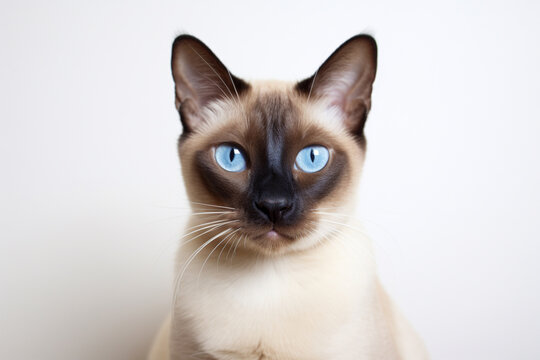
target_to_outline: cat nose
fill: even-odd
[[[292,208],[292,201],[285,197],[266,197],[254,202],[255,208],[273,223],[280,221]]]

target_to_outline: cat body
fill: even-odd
[[[174,307],[170,317],[158,335],[149,359],[275,360],[427,359],[422,343],[388,298],[377,278],[370,241],[347,214],[354,213],[356,193],[365,153],[364,123],[371,104],[371,87],[375,76],[376,48],[372,38],[360,34],[342,45],[310,79],[294,84],[275,82],[247,83],[233,76],[204,44],[191,36],[179,36],[173,46],[172,64],[176,87],[177,104],[184,130],[179,142],[179,152],[186,189],[193,209],[184,238],[177,254]]]

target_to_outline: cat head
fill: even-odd
[[[176,104],[183,127],[178,147],[187,194],[192,204],[201,204],[212,221],[227,220],[227,225],[221,228],[222,237],[243,238],[241,246],[267,254],[273,254],[306,249],[315,246],[339,228],[325,213],[350,211],[354,205],[356,189],[365,154],[364,124],[371,106],[372,85],[376,74],[377,50],[375,39],[367,35],[358,35],[343,43],[311,77],[297,83],[267,82],[247,82],[232,75],[207,46],[193,36],[183,35],[174,40],[172,52],[172,71],[175,84]]]

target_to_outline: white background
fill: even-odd
[[[172,257],[187,209],[175,147],[180,130],[169,67],[171,42],[177,34],[186,31],[203,39],[236,75],[249,79],[258,78],[299,79],[309,76],[336,47],[352,35],[366,31],[374,35],[379,43],[379,69],[373,96],[373,109],[367,124],[368,153],[361,193],[361,213],[375,241],[381,277],[387,288],[425,340],[433,359],[540,359],[540,289],[538,255],[540,248],[540,144],[540,70],[540,3],[531,1],[410,2],[398,1],[342,2],[288,1],[258,2],[160,1],[137,2],[93,1],[2,1],[0,11],[0,359],[143,359],[157,326],[169,308]]]

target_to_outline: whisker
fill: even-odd
[[[231,251],[234,247],[234,245],[237,239],[237,237],[236,237],[232,240],[232,244],[231,247],[230,245],[226,256],[226,260],[230,259],[229,258],[230,253],[231,255]]]
[[[228,247],[230,248],[229,243],[230,242],[231,242],[232,237],[227,237],[227,242],[222,248],[218,256],[217,263],[218,268],[219,266],[219,264],[220,258],[225,248]],[[237,229],[239,230],[242,228]]]
[[[247,113],[244,104],[241,102],[240,97],[237,88],[234,82],[231,74],[229,70],[227,68],[227,72],[230,80],[232,84],[238,100],[237,103],[242,110],[242,114],[246,122],[248,121],[247,117]]]
[[[179,240],[180,240],[194,233],[213,227],[218,227],[235,222],[237,222],[240,220],[218,220],[218,221],[202,224],[203,226],[198,229],[192,231],[188,233],[183,235]],[[206,232],[199,235],[202,235],[212,230],[210,230]],[[194,239],[196,239],[195,238],[188,240],[190,241]],[[199,225],[195,226],[193,227],[198,227]]]
[[[231,258],[231,263],[233,259],[234,259],[238,245],[239,245],[243,237],[242,236],[240,237],[239,238],[235,246],[232,257]]]
[[[200,278],[201,275],[205,265],[210,258],[211,256],[218,247],[225,241],[241,229],[237,229],[230,233],[216,245],[206,258],[202,265],[197,278],[197,283],[199,282]]]
[[[370,219],[363,215],[349,215],[340,213],[319,211],[316,209],[312,212],[320,215],[331,216],[344,219],[345,220],[349,220],[351,219],[359,221],[363,224],[372,225],[378,229],[378,231],[382,231],[384,238],[389,240],[398,245],[392,233],[387,230],[384,226],[377,222]],[[376,242],[379,244],[381,242]]]
[[[329,234],[323,236],[328,237],[329,241],[333,243],[337,242],[349,249],[350,247],[345,243],[344,239],[351,239],[351,234],[343,231],[335,226],[330,226],[330,231],[335,232],[339,234],[339,236],[334,236],[333,238],[329,238]],[[362,246],[367,252],[371,259],[376,259],[372,247],[361,241]],[[366,233],[354,228],[352,229],[358,231],[363,238],[369,238]],[[335,223],[338,225],[344,225],[339,223]]]
[[[174,286],[173,305],[176,306],[177,298],[177,294],[179,290],[181,282],[183,278],[185,272],[190,264],[201,251],[209,244],[222,235],[233,230],[229,228],[222,231],[216,235],[212,237],[200,246],[189,256],[184,265],[181,272],[180,271],[175,280]]]
[[[200,205],[211,207],[220,208],[226,209],[235,210],[235,208],[231,207],[217,205],[205,203],[200,202],[196,202],[190,201],[191,204]]]
[[[343,209],[343,207],[336,206],[334,207],[321,207],[313,209],[313,211],[323,210],[338,209]]]
[[[227,68],[227,72],[230,80],[233,86],[233,88],[235,92],[238,99],[238,100],[240,99],[239,94],[237,90],[236,86],[232,78],[232,76],[229,70]]]
[[[357,219],[358,217],[354,215],[350,215],[338,213],[332,212],[327,212],[315,210],[314,209],[313,213],[324,215],[334,216],[339,217],[343,217]]]
[[[207,229],[212,227],[212,229],[206,232],[201,234],[202,235],[213,230],[213,229],[217,228],[223,224],[230,223],[226,219],[211,221],[196,225],[185,229],[184,231],[191,231],[179,237],[175,237],[170,239],[164,244],[160,250],[158,255],[155,261],[157,263],[158,259],[164,254],[167,247],[171,245],[172,239],[176,243],[186,237],[197,232]],[[178,249],[182,247],[185,243],[181,243]],[[196,237],[192,239],[196,239]]]
[[[189,214],[192,215],[196,216],[201,215],[212,215],[219,214],[221,215],[226,214],[230,214],[235,212],[233,211],[203,211],[201,212],[196,212]]]
[[[314,85],[318,72],[318,70],[314,73],[313,79],[311,83],[310,89],[307,99],[308,103],[309,102],[312,92]]]
[[[232,221],[218,224],[212,227],[208,230],[188,240],[181,243],[178,249],[179,249],[189,243],[204,235],[213,231],[225,225],[227,225],[230,223],[236,222],[239,220],[234,220]]]
[[[205,223],[198,224],[184,229],[184,232],[187,231],[198,228],[213,224],[227,221],[227,219],[218,219],[218,220],[203,222]]]
[[[330,220],[324,218],[320,218],[319,221],[343,226],[357,231],[361,233],[365,233],[365,231],[363,229],[357,228],[346,223],[339,222]]]
[[[184,265],[183,269],[180,274],[180,282],[183,276],[183,275],[187,269],[187,268],[194,259],[205,247],[216,239],[220,236],[229,232],[233,229],[229,228],[223,231],[212,237],[204,243],[191,254],[188,258],[185,265]]]

